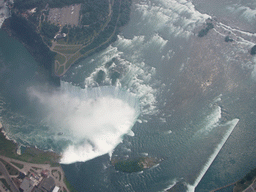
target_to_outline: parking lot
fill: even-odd
[[[75,5],[71,5],[67,7],[59,8],[54,8],[50,9],[48,17],[48,21],[49,21],[54,24],[62,26],[69,25],[73,26],[77,26],[79,21],[79,14],[81,6],[81,4],[77,4]]]

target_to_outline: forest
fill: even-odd
[[[51,51],[50,50],[45,44],[42,39],[36,32],[36,31],[35,27],[26,20],[26,19],[15,14],[14,13],[10,19],[10,27],[17,37],[24,43],[28,46],[30,47],[30,51],[32,51],[32,55],[36,55],[36,60],[44,66],[47,70],[51,70],[52,64],[54,60],[55,53]]]
[[[124,26],[129,20],[130,14],[131,0],[112,0],[112,2],[108,0],[15,0],[13,11],[13,15],[10,19],[11,29],[22,42],[27,45],[28,49],[38,62],[44,66],[47,70],[52,71],[56,54],[49,49],[52,45],[55,36],[59,30],[60,26],[55,25],[46,20],[49,13],[49,8],[58,8],[77,3],[81,3],[80,17],[78,26],[74,26],[66,25],[61,27],[61,32],[67,34],[65,38],[56,40],[68,45],[83,44],[84,48],[79,51],[81,55],[88,56],[105,48],[111,43],[115,41],[119,32],[121,26]],[[35,13],[31,14],[27,11],[35,7],[37,8]],[[26,18],[24,15],[26,13]]]
[[[125,2],[131,3],[131,0],[127,0],[125,1],[115,1],[115,2],[112,8],[113,10],[113,14],[109,23],[108,24],[108,25],[94,40],[91,44],[80,51],[82,54],[86,52],[91,49],[96,47],[107,40],[113,33],[116,28],[116,27],[120,27],[126,24],[129,20],[130,13],[130,9],[129,9],[125,11],[121,10],[122,5],[124,2],[125,6],[127,3]],[[116,30],[110,42],[112,42],[116,40],[117,35],[119,32],[119,30]],[[120,8],[120,16],[118,21],[119,10],[119,6]],[[102,47],[98,49],[95,50],[98,51],[102,49]],[[121,6],[120,4],[121,2]],[[124,5],[123,7],[125,7]],[[121,21],[123,22],[120,22]]]

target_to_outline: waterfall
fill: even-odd
[[[45,119],[52,132],[61,133],[58,138],[66,138],[69,144],[63,151],[63,156],[60,163],[67,164],[79,161],[86,161],[110,152],[122,141],[122,137],[126,134],[131,135],[131,130],[140,113],[139,101],[136,97],[127,91],[118,87],[111,86],[107,86],[83,89],[79,87],[74,86],[70,83],[66,82],[61,82],[61,86],[60,90],[49,93],[33,88],[29,90],[31,96],[37,99],[42,106],[45,113]]]

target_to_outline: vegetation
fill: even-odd
[[[214,28],[214,25],[212,23],[208,22],[205,24],[207,25],[206,28],[203,29],[199,31],[198,36],[199,37],[201,37],[206,36],[209,31],[210,30]]]
[[[10,191],[11,191],[10,186],[10,184],[9,186],[5,179],[0,179],[0,180],[6,188]]]
[[[11,28],[15,33],[15,34],[27,47],[30,52],[36,59],[40,63],[44,66],[47,71],[52,71],[53,67],[56,75],[60,76],[64,74],[71,65],[79,60],[105,48],[111,43],[116,40],[120,27],[125,25],[128,22],[130,15],[131,0],[50,0],[15,0],[13,15],[11,19]],[[71,26],[67,24],[61,28],[61,33],[65,33],[66,37],[53,41],[53,39],[62,26],[57,26],[47,21],[47,16],[49,13],[49,8],[59,8],[64,6],[68,6],[73,4],[81,4],[81,6],[78,26]],[[32,14],[26,11],[33,8],[37,8],[35,13]],[[59,64],[55,65],[55,59]]]
[[[120,161],[114,164],[116,170],[129,173],[143,171],[144,167],[143,166],[143,158],[138,158],[140,159],[126,160]]]
[[[36,31],[36,27],[30,22],[23,17],[17,14],[13,13],[12,17],[9,18],[9,28],[11,31],[12,35],[15,35],[25,46],[28,50],[34,57],[37,62],[46,69],[48,78],[50,79],[50,83],[51,83],[58,86],[60,83],[58,78],[52,76],[52,69],[54,62],[54,58],[56,53],[51,51],[48,47],[44,42],[41,37]]]
[[[77,192],[77,190],[70,184],[66,178],[65,176],[63,179],[63,180],[65,183],[70,192]]]
[[[235,184],[235,187],[233,191],[236,192],[242,191],[248,187],[248,186],[252,184],[252,183],[256,178],[256,168],[252,170],[247,174],[245,174],[247,175]]]
[[[3,164],[4,164],[6,169],[10,175],[18,175],[19,173],[19,171],[15,168],[5,161],[1,159],[0,160]]]
[[[251,49],[251,53],[250,51],[251,55],[255,55],[256,53],[256,45],[254,45]]]
[[[119,157],[113,157],[115,158],[111,159],[111,163],[115,168],[116,170],[128,173],[143,171],[145,169],[151,168],[161,162],[164,159],[160,159],[147,156],[148,157],[141,157],[125,159],[125,160]]]
[[[46,152],[38,150],[34,148],[26,148],[26,149],[22,155],[18,155],[16,152],[17,146],[14,142],[11,141],[6,139],[2,133],[0,133],[0,154],[7,157],[20,160],[22,161],[34,163],[43,164],[49,163],[53,165],[55,163],[59,162],[59,160],[60,156],[52,152]]]
[[[18,163],[12,162],[10,162],[19,168],[21,169],[25,166],[23,165]]]
[[[66,60],[65,57],[59,54],[58,53],[55,57],[56,60],[61,64],[63,64],[65,61]]]
[[[124,26],[127,22],[128,24],[130,14],[132,1],[130,0],[125,0],[127,1],[122,1],[120,9],[120,17],[118,23],[119,28],[120,26]]]
[[[51,51],[50,50],[44,43],[41,37],[36,32],[36,31],[35,27],[24,18],[15,14],[14,13],[10,19],[10,27],[18,38],[23,42],[29,47],[29,51],[35,56],[36,60],[46,68],[46,69],[51,70],[52,64],[54,63],[54,59],[55,53]]]
[[[48,22],[44,21],[41,26],[41,34],[50,39],[53,39],[55,35],[59,30],[59,27],[55,25]]]

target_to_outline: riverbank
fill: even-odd
[[[54,183],[63,191],[69,192],[77,192],[74,188],[67,180],[60,164],[59,163],[61,155],[48,151],[42,151],[33,147],[26,147],[25,151],[21,155],[17,154],[18,145],[16,142],[9,139],[4,131],[4,127],[0,121],[0,161],[8,163],[5,166],[9,166],[19,172],[25,173],[25,175],[29,175],[32,172],[40,175],[43,170],[48,170],[48,174],[54,179]],[[15,178],[19,176],[16,174],[9,177],[11,178]],[[4,175],[0,175],[0,179],[6,179]]]
[[[54,165],[59,165],[59,160],[60,162],[61,155],[57,154],[53,152],[47,151],[42,151],[33,147],[26,147],[26,148],[22,154],[20,155],[17,154],[18,145],[15,141],[9,140],[6,136],[5,131],[4,133],[4,128],[2,124],[0,124],[0,154],[3,156],[31,163],[47,164]]]
[[[63,191],[69,192],[70,191],[67,187],[64,181],[65,176],[61,166],[55,166],[53,167],[49,164],[41,164],[29,163],[10,158],[5,157],[0,155],[0,161],[3,165],[2,170],[4,165],[8,169],[7,174],[3,175],[2,177],[10,183],[17,188],[21,188],[26,184],[21,184],[28,182],[25,180],[33,181],[30,183],[33,183],[30,188],[40,189],[44,182],[50,182],[47,180],[51,180],[54,181],[51,185],[56,187]],[[20,175],[24,174],[24,176]]]
[[[59,86],[60,76],[64,75],[71,66],[85,58],[104,49],[116,40],[121,28],[129,22],[130,14],[131,0],[120,0],[90,1],[86,2],[81,0],[73,2],[69,1],[63,4],[51,4],[49,0],[40,1],[40,5],[34,2],[29,1],[24,4],[18,1],[14,5],[12,9],[12,15],[10,18],[6,19],[2,27],[9,35],[19,40],[40,65],[44,66],[51,83],[55,85]],[[77,16],[71,20],[67,19],[72,17],[75,15]],[[65,11],[61,10],[63,6],[65,6]],[[75,6],[81,7],[76,10]]]
[[[48,79],[49,84],[56,86],[60,86],[60,78],[54,75],[52,71],[52,67],[54,63],[54,59],[55,53],[50,50],[44,43],[42,39],[38,33],[36,33],[36,28],[25,19],[15,14],[12,14],[12,16],[6,19],[3,24],[1,29],[7,32],[8,35],[22,43],[22,44],[39,64],[41,67],[40,73],[47,79]]]

